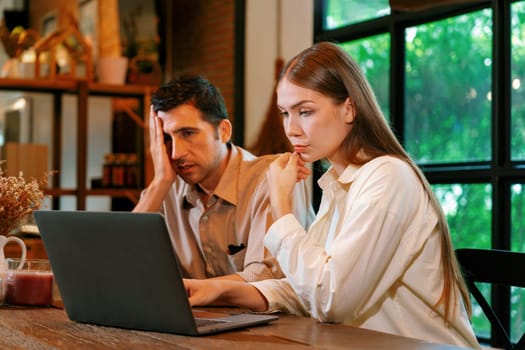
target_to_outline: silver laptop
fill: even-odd
[[[277,319],[278,316],[246,313],[229,314],[191,309],[182,280],[181,271],[163,217],[156,213],[66,211],[48,211],[42,210],[34,213],[35,220],[41,235],[67,315],[72,321],[115,327],[172,333],[184,335],[201,335],[266,323]]]

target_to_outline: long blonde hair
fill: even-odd
[[[301,52],[287,63],[281,71],[278,82],[285,78],[296,85],[319,92],[333,99],[336,104],[343,103],[349,96],[356,109],[356,116],[351,130],[345,138],[341,146],[344,150],[346,159],[351,164],[363,164],[371,159],[384,155],[392,155],[404,160],[413,168],[424,188],[435,210],[439,214],[438,227],[441,234],[441,258],[444,277],[443,290],[435,305],[444,304],[444,320],[448,321],[452,302],[456,297],[456,290],[453,286],[457,285],[468,312],[471,316],[471,307],[469,293],[459,267],[454,251],[446,218],[441,206],[422,171],[403,148],[389,126],[378,104],[374,93],[358,65],[349,55],[336,44],[328,42],[319,42]]]

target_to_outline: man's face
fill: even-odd
[[[184,104],[165,112],[158,111],[157,115],[162,121],[166,147],[174,169],[188,184],[199,184],[208,189],[213,189],[219,181],[224,169],[228,152],[225,145],[231,134],[231,124],[226,120],[221,121],[218,128],[202,119],[200,110],[189,104]]]

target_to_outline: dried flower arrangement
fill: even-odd
[[[44,198],[44,194],[40,186],[47,184],[47,174],[39,181],[32,179],[28,183],[21,173],[17,176],[6,176],[4,171],[0,166],[0,235],[7,235],[18,226],[21,220],[27,215],[40,208]],[[0,161],[1,166],[4,161]]]

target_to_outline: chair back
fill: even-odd
[[[522,334],[518,342],[513,344],[506,330],[497,314],[476,286],[474,282],[488,283],[494,285],[511,286],[525,288],[525,253],[502,250],[490,249],[476,249],[462,248],[455,251],[459,263],[465,280],[470,292],[481,308],[491,324],[492,330],[504,344],[490,344],[493,345],[503,345],[506,350],[521,350],[525,349],[525,335]]]

